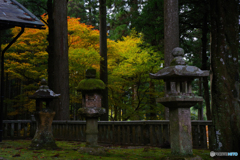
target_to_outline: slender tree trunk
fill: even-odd
[[[139,94],[138,96],[138,87],[140,86],[136,85],[133,85],[133,98],[132,96],[133,100],[132,106],[135,110],[137,108],[139,103],[138,98]],[[131,119],[134,120],[140,120],[140,118],[138,114],[135,114],[131,116]]]
[[[211,0],[211,31],[212,35],[211,54],[211,60],[213,76],[212,83],[212,116],[214,127],[212,135],[213,137],[213,141],[210,149],[216,151],[232,152],[236,152],[240,153],[240,118],[239,95],[239,73],[238,62],[239,50],[238,52],[239,43],[238,39],[239,33],[238,8],[239,4],[239,0]],[[239,155],[238,157],[231,157],[231,159],[239,159]]]
[[[99,0],[100,4],[99,13],[100,23],[99,27],[100,31],[100,56],[104,59],[100,61],[100,79],[107,85],[108,85],[108,77],[107,60],[107,36],[106,19],[106,0]],[[109,117],[108,118],[109,113],[108,100],[108,87],[106,87],[104,91],[103,90],[102,101],[102,108],[103,106],[106,110],[106,112],[102,117],[101,115],[101,120],[108,121]]]
[[[154,89],[155,91],[154,83],[152,82],[152,78],[149,83],[150,91],[150,96],[149,94],[150,98],[149,96],[150,101],[149,105],[150,103],[150,120],[156,120],[157,116],[156,112],[154,112],[154,108],[156,107],[156,99],[154,95],[153,96]]]
[[[117,106],[115,104],[114,106],[114,121],[117,121],[118,119],[118,110],[119,110]]]
[[[203,103],[201,102],[199,102],[198,115],[198,120],[203,120]],[[199,78],[199,96],[202,96],[202,78]]]
[[[92,10],[91,6],[92,8],[92,4],[91,0],[89,0],[89,7],[90,5],[89,10],[89,21],[90,25],[93,25]]]
[[[60,98],[52,101],[50,104],[51,108],[56,112],[54,119],[61,120],[69,120],[69,80],[68,57],[68,47],[67,24],[67,0],[54,0],[52,4],[52,0],[48,0],[48,13],[49,17],[48,21],[49,27],[49,33],[48,37],[49,45],[47,50],[49,55],[48,64],[48,76],[49,88],[53,90],[56,94],[61,94]]]
[[[130,0],[130,10],[131,18],[133,19],[137,19],[139,14],[138,9],[138,0]],[[133,25],[134,26],[135,25],[131,23],[130,28],[131,30]]]
[[[173,57],[171,53],[172,51],[175,47],[179,47],[179,27],[178,8],[178,0],[164,0],[164,67],[168,67],[173,59]],[[168,120],[169,118],[169,108],[165,107],[165,119]],[[173,83],[171,83],[171,85],[176,85]]]
[[[207,0],[205,0],[205,4],[203,9],[204,11],[202,30],[202,37],[201,42],[202,40],[202,65],[201,69],[204,70],[208,70],[209,68],[207,66],[208,57],[207,56],[207,47],[208,39],[207,41],[208,28],[208,24],[209,4]],[[203,98],[205,99],[206,109],[206,115],[208,120],[209,120],[213,119],[211,117],[210,100],[209,96],[210,98],[208,83],[208,77],[204,77],[202,78],[203,80],[204,95]]]

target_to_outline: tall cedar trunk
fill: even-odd
[[[138,0],[130,0],[130,14],[132,19],[137,19],[139,14],[138,13]],[[132,29],[133,24],[131,24],[130,29]]]
[[[49,55],[48,64],[48,76],[49,88],[53,90],[56,94],[61,94],[60,98],[52,101],[50,104],[51,108],[56,112],[54,119],[59,120],[69,120],[69,80],[68,57],[68,47],[67,24],[67,0],[60,0],[56,1],[48,0],[48,13],[49,17],[48,21],[49,27],[49,32],[48,39],[49,45],[47,50]]]
[[[91,25],[95,25],[93,24],[92,11],[92,7],[91,9],[92,5],[92,2],[93,1],[89,0],[89,24]]]
[[[209,8],[206,6],[209,6],[209,4],[207,0],[205,0],[205,3],[203,11],[204,11],[203,19],[202,32],[202,37],[201,42],[202,40],[202,65],[201,69],[204,70],[208,70],[207,63],[208,58],[207,55],[207,46],[208,40],[207,42],[208,26],[208,17],[209,11],[208,13]],[[206,107],[206,115],[208,120],[209,120],[213,119],[211,117],[210,100],[209,90],[208,83],[208,77],[204,77],[201,79],[203,79],[204,97],[203,97],[205,101]]]
[[[212,135],[213,137],[213,141],[210,149],[215,151],[234,152],[240,153],[240,118],[239,95],[239,79],[238,56],[239,56],[238,49],[239,45],[238,38],[239,34],[238,15],[238,0],[211,0],[211,31],[212,35],[211,56],[211,60],[213,76],[212,83],[212,116],[214,127]],[[231,159],[239,159],[239,155],[238,157],[231,157]]]
[[[174,47],[179,47],[179,27],[178,8],[178,0],[164,0],[164,64],[165,62],[164,67],[165,67],[169,66],[173,58],[172,54],[171,53]],[[169,118],[169,108],[165,107],[165,119],[168,120]],[[173,83],[171,83],[171,85],[176,85]]]
[[[106,0],[99,0],[100,4],[99,15],[100,23],[99,27],[100,31],[100,55],[103,59],[100,62],[100,79],[107,85],[108,83],[108,77],[107,60],[107,37],[106,20]],[[108,121],[109,117],[108,116],[109,111],[108,104],[108,87],[106,87],[104,91],[103,90],[102,101],[102,108],[103,106],[106,110],[106,112],[102,117],[101,115],[101,120]]]

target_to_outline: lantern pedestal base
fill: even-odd
[[[105,113],[105,109],[104,108],[96,107],[84,107],[80,109],[79,112],[86,117],[86,147],[82,147],[77,150],[81,153],[87,153],[91,155],[104,155],[107,153],[107,149],[106,149],[103,147],[98,146],[98,117]]]
[[[86,117],[86,147],[98,147],[98,142],[97,144],[98,138],[98,117]]]
[[[192,148],[192,142],[191,127],[190,108],[169,108],[170,129],[171,145],[171,153],[174,155],[193,155]]]
[[[49,149],[51,150],[58,149],[57,144],[56,146],[55,140],[52,133],[52,123],[55,112],[51,111],[47,109],[43,109],[42,111],[38,111],[34,114],[37,124],[37,129],[34,137],[30,146],[29,147],[30,150]]]

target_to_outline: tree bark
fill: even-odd
[[[209,5],[208,1],[205,1],[204,9],[203,7],[204,13],[203,17],[202,34],[202,40],[201,38],[202,44],[202,65],[201,69],[204,70],[208,70],[207,63],[208,58],[207,55],[207,47],[208,39],[207,41],[208,27],[208,20],[209,8],[206,6],[210,6]],[[211,116],[210,99],[208,83],[208,77],[204,77],[201,79],[203,79],[204,97],[203,97],[205,101],[206,107],[206,115],[208,120],[210,120],[212,119]]]
[[[106,0],[99,0],[100,4],[99,13],[100,23],[99,27],[100,31],[100,54],[101,58],[103,58],[100,62],[100,78],[106,85],[107,86],[108,84],[108,77],[107,60],[107,36],[106,19]],[[106,110],[106,113],[100,118],[101,120],[108,121],[109,117],[108,118],[109,113],[108,100],[108,87],[106,87],[104,91],[103,90],[102,101],[102,108],[103,106]]]
[[[203,102],[199,102],[198,105],[199,103],[198,114],[198,120],[203,120]],[[199,96],[202,96],[202,78],[199,78]]]
[[[164,0],[164,67],[168,67],[173,59],[173,57],[171,53],[174,47],[179,47],[179,26],[178,7],[178,0]],[[165,119],[168,120],[169,118],[169,108],[165,107]],[[171,83],[171,85],[176,85],[173,83]]]
[[[68,34],[67,27],[67,0],[60,0],[56,1],[48,0],[48,13],[49,17],[48,21],[49,27],[49,32],[48,39],[49,45],[47,50],[49,55],[48,64],[48,76],[49,88],[53,90],[56,93],[61,95],[59,99],[54,100],[50,103],[50,107],[56,112],[54,119],[59,120],[69,120],[69,80],[68,57],[68,39],[67,32]]]
[[[212,135],[213,137],[213,141],[210,149],[216,151],[232,152],[236,152],[240,153],[240,118],[239,95],[239,77],[238,58],[239,54],[238,50],[239,44],[238,38],[239,34],[238,13],[239,0],[231,0],[227,1],[223,0],[210,0],[211,10],[211,31],[212,35],[211,54],[211,60],[213,76],[212,83],[212,114],[213,122],[214,126]],[[231,159],[238,158],[240,157],[231,157]]]

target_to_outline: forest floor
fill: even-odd
[[[31,140],[4,140],[0,145],[0,160],[9,160],[13,159],[20,160],[31,160],[46,159],[53,160],[51,159],[61,160],[99,160],[97,159],[106,160],[147,160],[145,159],[151,160],[172,159],[179,160],[180,158],[170,156],[171,150],[172,149],[164,149],[155,147],[137,146],[104,146],[107,150],[105,155],[90,155],[86,153],[81,154],[77,151],[81,147],[85,147],[85,143],[77,141],[56,141],[57,146],[61,148],[57,150],[29,150],[27,149],[31,143]],[[208,150],[193,149],[194,157],[198,156],[205,160],[211,160],[214,159],[210,157],[210,151]],[[190,157],[187,159],[191,159]],[[172,158],[166,158],[170,157]]]

